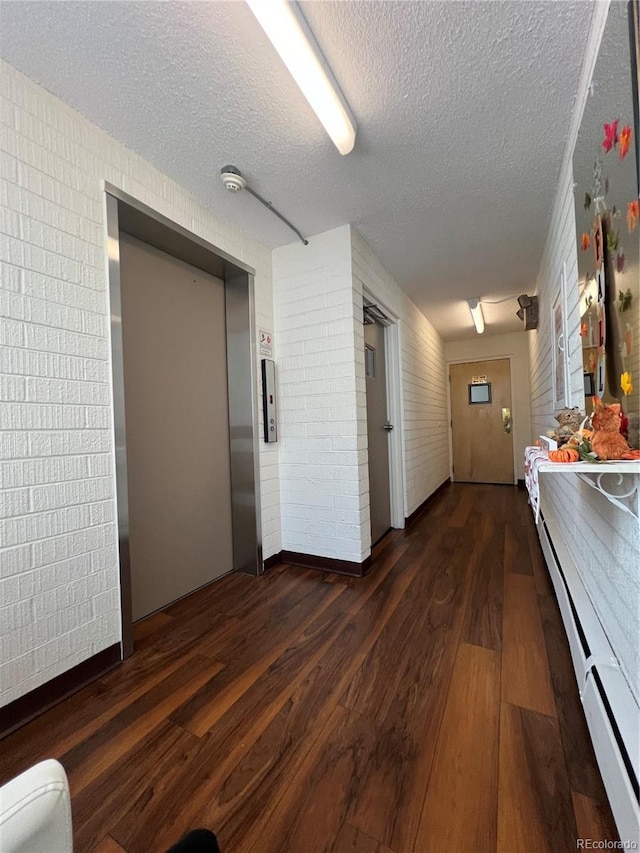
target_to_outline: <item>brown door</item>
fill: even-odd
[[[137,620],[213,580],[233,568],[224,282],[134,238],[120,235],[124,373],[133,619]]]
[[[484,361],[450,365],[453,460],[454,481],[514,484],[513,449],[511,414],[511,393],[510,364],[508,359]]]

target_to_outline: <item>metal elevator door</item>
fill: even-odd
[[[368,444],[368,461],[370,492],[371,539],[374,545],[391,527],[388,420],[386,381],[384,326],[378,322],[364,324]]]
[[[121,233],[120,245],[123,346],[133,620],[138,620],[233,569],[225,309],[225,283],[207,273],[132,237]]]

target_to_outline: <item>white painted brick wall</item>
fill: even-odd
[[[308,247],[296,243],[274,251],[274,299],[279,368],[281,459],[282,540],[284,549],[359,562],[371,552],[368,486],[366,398],[362,312],[362,290],[364,285],[397,315],[400,329],[405,496],[405,515],[411,514],[448,476],[449,467],[446,425],[446,395],[443,344],[436,332],[391,278],[356,230],[347,225],[312,238]]]
[[[637,568],[640,549],[640,526],[634,518],[612,506],[607,500],[569,472],[561,475],[544,475],[540,478],[543,507],[551,508],[562,535],[575,560],[590,598],[635,696],[640,701],[640,580]],[[540,323],[537,331],[529,333],[531,389],[532,438],[553,426],[550,307],[557,292],[562,267],[566,264],[568,283],[568,322],[570,346],[571,404],[584,408],[581,342],[579,336],[579,311],[576,234],[572,171],[570,160],[583,105],[579,103],[564,165],[558,181],[558,189],[553,208],[547,243],[537,281],[540,306]],[[592,43],[593,53],[585,59],[584,80],[590,80],[599,41],[597,33]]]
[[[1,704],[8,703],[120,639],[117,547],[110,391],[108,293],[105,262],[104,180],[109,182],[256,269],[256,326],[273,329],[271,251],[202,206],[178,185],[6,63],[0,63],[0,421],[0,485],[2,492],[0,519],[0,670]],[[261,446],[261,459],[264,557],[281,550],[278,447]]]
[[[541,476],[543,506],[551,508],[565,541],[571,550],[595,609],[636,697],[640,700],[640,652],[637,639],[640,634],[640,583],[637,566],[640,549],[640,525],[631,516],[617,509],[574,475]],[[551,327],[549,307],[554,297],[562,264],[566,263],[571,284],[568,290],[570,318],[579,313],[577,278],[577,251],[572,176],[570,171],[560,183],[557,207],[550,233],[552,237],[538,280],[539,301],[542,307],[538,331],[530,333],[530,355],[533,435],[544,434],[553,423],[551,372]],[[578,326],[572,322],[574,344],[571,350],[572,404],[584,409],[584,397],[582,385],[582,361]]]
[[[443,341],[432,325],[399,287],[382,265],[360,234],[352,227],[353,267],[354,290],[358,314],[361,318],[363,287],[399,319],[402,425],[404,480],[404,513],[406,518],[449,477],[449,455],[447,423],[446,373]],[[364,342],[361,324],[358,339],[359,354],[357,375],[362,403],[359,436],[366,436],[366,406],[364,368]]]
[[[358,436],[363,401],[356,379],[358,325],[352,287],[350,226],[344,226],[311,238],[308,246],[293,244],[273,250],[274,307],[276,322],[275,338],[278,356],[279,422],[282,525],[282,547],[286,550],[360,562],[369,552],[368,478],[366,474],[366,443]]]

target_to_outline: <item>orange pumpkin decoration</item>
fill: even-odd
[[[563,448],[561,449],[549,451],[549,457],[550,461],[558,463],[569,463],[576,462],[580,459],[578,451],[572,448]]]

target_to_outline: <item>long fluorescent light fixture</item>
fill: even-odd
[[[305,21],[295,3],[284,0],[245,0],[337,148],[342,155],[350,154],[355,144],[356,124],[345,100]]]
[[[473,321],[478,334],[483,334],[485,326],[481,304],[479,298],[472,298],[467,300]]]

